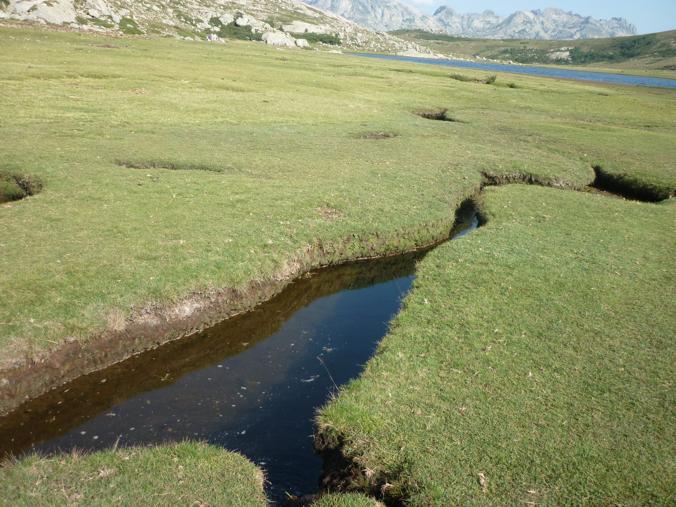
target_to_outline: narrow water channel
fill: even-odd
[[[293,283],[278,296],[249,313],[228,320],[200,334],[167,345],[91,375],[87,375],[22,406],[18,411],[0,420],[0,457],[35,451],[46,453],[74,449],[94,450],[112,447],[197,439],[240,452],[267,471],[269,498],[282,502],[288,493],[299,495],[316,491],[322,467],[321,459],[312,452],[313,414],[339,386],[357,376],[386,332],[414,278],[415,263],[425,255],[425,251],[379,260],[358,262],[318,271]],[[479,226],[476,215],[469,210],[459,215],[453,238],[464,235]]]

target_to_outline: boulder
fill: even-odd
[[[309,48],[310,46],[309,42],[305,39],[300,38],[295,40],[296,46],[300,48]]]
[[[262,34],[262,39],[266,44],[274,46],[283,47],[296,47],[296,41],[293,37],[283,32],[273,31],[269,31]]]
[[[218,18],[223,25],[227,25],[231,24],[234,20],[234,16],[230,14],[227,13],[222,15]]]
[[[84,4],[84,8],[86,9],[88,14],[92,17],[97,18],[108,16],[112,17],[113,12],[107,2],[103,0],[86,0]]]
[[[249,26],[251,25],[251,21],[249,17],[245,15],[243,15],[235,19],[235,25],[240,27]]]
[[[20,2],[18,1],[10,2],[7,8],[8,17],[24,20],[38,21],[55,24],[72,23],[76,22],[76,12],[74,8],[72,0],[53,0],[49,2],[44,2],[41,0],[25,0]]]

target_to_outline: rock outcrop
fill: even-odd
[[[183,0],[179,2],[162,2],[150,0],[0,0],[0,20],[17,20],[60,25],[79,30],[106,31],[137,35],[152,33],[162,35],[171,35],[185,39],[218,41],[223,39],[236,38],[251,40],[262,40],[264,33],[272,33],[264,38],[271,44],[289,47],[328,47],[338,45],[348,49],[387,52],[395,53],[408,50],[427,51],[414,44],[385,33],[377,33],[360,26],[333,13],[293,0]],[[302,37],[306,42],[297,43],[294,38],[300,34],[316,34],[328,36],[323,44],[321,37]]]

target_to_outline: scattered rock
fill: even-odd
[[[33,20],[54,24],[75,23],[77,15],[72,0],[51,0],[48,2],[41,0],[24,0],[20,1],[10,1],[6,8],[9,15],[15,19],[28,20]]]
[[[288,47],[292,48],[296,47],[296,42],[294,38],[287,34],[283,32],[273,31],[269,31],[262,34],[262,39],[266,44],[274,46],[283,47]]]
[[[251,21],[248,16],[244,15],[240,16],[240,17],[236,18],[234,22],[236,26],[242,27],[251,25]]]
[[[223,14],[218,18],[220,22],[224,25],[228,25],[234,22],[235,20],[234,16],[230,14],[226,13],[227,14]]]
[[[441,56],[433,53],[426,53],[413,48],[409,48],[404,51],[397,52],[398,56],[412,57],[423,58],[434,59],[438,59],[442,58]]]

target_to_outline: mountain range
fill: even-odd
[[[518,11],[506,17],[502,17],[491,11],[466,14],[460,13],[447,6],[440,6],[432,16],[425,15],[414,8],[395,0],[304,0],[306,3],[337,14],[369,28],[380,31],[391,31],[401,29],[418,29],[462,37],[500,39],[563,39],[567,40],[608,37],[627,36],[636,34],[636,28],[623,18],[613,18],[604,20],[587,17],[555,8],[527,11]]]

